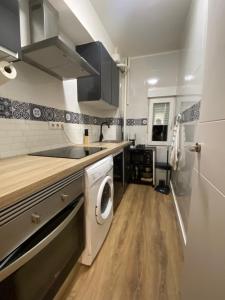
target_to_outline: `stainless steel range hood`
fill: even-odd
[[[36,67],[61,80],[82,77],[95,74],[99,74],[90,64],[75,51],[75,45],[74,50],[67,46],[58,36],[58,13],[50,4],[47,0],[30,0],[30,14],[31,38],[32,44],[22,48],[22,60]]]
[[[86,76],[93,74],[98,74],[98,72],[85,60],[76,52],[72,50],[67,46],[57,37],[53,37],[30,45],[22,48],[22,59],[26,62],[36,67],[61,80],[68,79],[76,78]]]

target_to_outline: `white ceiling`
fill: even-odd
[[[90,0],[101,20],[105,28],[113,42],[118,48],[121,53],[126,56],[136,56],[179,49],[184,27],[185,20],[189,9],[191,0]]]

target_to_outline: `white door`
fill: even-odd
[[[197,141],[203,145],[200,153],[195,153],[196,159],[193,175],[193,190],[192,195],[186,246],[184,258],[185,259],[183,277],[182,300],[220,300],[225,299],[225,0],[209,0],[205,71],[202,103],[201,108],[200,120],[198,128]]]
[[[113,206],[113,197],[114,193],[113,186],[113,178],[110,176],[106,176],[106,177],[102,182],[99,188],[98,195],[97,194],[96,213],[96,217],[97,223],[101,225],[105,223],[111,215],[112,214]]]

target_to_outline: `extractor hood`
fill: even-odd
[[[29,0],[30,18],[31,44],[22,48],[22,60],[62,80],[75,78],[99,74],[90,64],[75,51],[75,46],[72,48],[68,46],[59,38],[59,34],[58,23],[59,17],[58,13],[50,3],[46,0]]]
[[[76,78],[95,74],[99,74],[93,67],[74,50],[70,49],[64,42],[62,42],[58,36],[50,38],[29,45],[22,48],[22,59],[26,62],[62,80]]]

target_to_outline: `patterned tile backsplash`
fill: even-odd
[[[123,123],[122,118],[105,118],[87,115],[81,113],[77,113],[65,110],[62,110],[50,107],[38,105],[36,104],[17,101],[12,100],[0,97],[0,118],[15,119],[31,120],[36,121],[47,121],[45,122],[53,121],[69,123],[74,124],[99,125],[105,121],[110,123],[110,125],[122,125]]]
[[[120,125],[118,126],[111,126],[109,131],[107,127],[103,128],[105,139],[112,139],[119,138],[121,134],[121,130],[120,126],[123,125],[123,118],[105,118],[64,110],[54,108],[25,102],[12,100],[0,97],[0,158],[3,158],[18,155],[65,146],[71,143],[79,144],[83,142],[83,137],[84,129],[89,129],[90,141],[98,141],[101,122],[106,121],[113,125]],[[126,124],[137,133],[141,143],[145,143],[147,136],[147,130],[148,118],[130,118],[126,120]],[[200,101],[187,109],[182,114],[183,123],[191,122],[199,119]],[[49,130],[48,121],[64,122],[64,130]],[[188,140],[193,138],[189,133],[187,131]]]
[[[183,123],[190,122],[194,121],[199,120],[200,112],[200,101],[199,101],[184,111],[182,113],[182,121]],[[148,119],[146,118],[140,118],[136,119],[132,118],[130,118],[126,120],[127,127],[128,126],[144,126],[148,125]]]
[[[30,119],[30,104],[25,102],[13,101],[11,102],[12,110],[12,117],[15,119],[23,119],[27,120]],[[1,103],[1,99],[0,97],[0,101]]]
[[[190,122],[194,121],[199,120],[200,114],[200,105],[201,105],[200,101],[198,102],[190,107],[191,108],[186,109],[183,113],[182,111],[182,121],[183,123]]]
[[[144,126],[148,124],[148,119],[146,118],[141,118],[137,119],[127,119],[126,122],[127,126]]]
[[[88,115],[65,110],[62,110],[50,107],[38,105],[32,103],[22,102],[0,97],[0,118],[31,120],[36,121],[52,121],[63,122],[73,124],[95,125],[99,125],[105,121],[110,123],[110,125],[123,125],[123,118],[105,118]],[[200,111],[200,100],[182,113],[182,122],[189,122],[194,121],[199,119]],[[147,118],[130,118],[126,120],[126,126],[145,126],[149,123]]]
[[[113,125],[119,125],[117,126],[103,127],[103,134],[106,139],[114,139],[121,138],[121,126],[123,122],[121,118],[105,118],[63,110],[36,104],[13,100],[0,97],[0,159],[54,148],[63,147],[72,143],[75,144],[82,144],[84,131],[87,128],[89,132],[90,142],[98,141],[100,132],[100,123],[106,121]],[[52,130],[49,126],[48,121],[64,122],[64,130]]]

